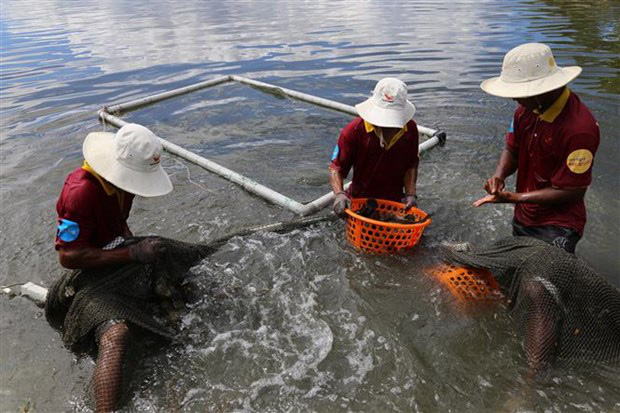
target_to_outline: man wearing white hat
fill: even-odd
[[[566,85],[581,73],[581,67],[558,67],[549,47],[538,43],[529,43],[517,47],[508,52],[504,58],[501,76],[483,81],[481,87],[485,92],[497,96],[511,98],[519,103],[506,137],[506,146],[502,153],[494,174],[486,182],[484,187],[488,195],[476,201],[474,207],[489,203],[514,203],[513,235],[537,237],[573,253],[583,233],[586,221],[584,195],[592,179],[592,168],[595,154],[599,144],[599,127],[591,112]],[[517,171],[516,192],[505,191],[504,179]]]
[[[84,164],[73,171],[67,178],[57,203],[58,223],[56,245],[61,265],[72,269],[97,267],[112,264],[136,261],[145,263],[153,259],[153,239],[147,239],[130,247],[114,249],[102,249],[119,237],[126,238],[132,236],[126,221],[129,215],[134,195],[149,197],[164,195],[172,191],[172,185],[166,173],[160,165],[162,146],[157,137],[145,127],[135,124],[128,124],[119,129],[117,133],[99,132],[90,133],[86,138],[83,145]]]
[[[157,238],[146,238],[127,247],[116,247],[132,235],[126,221],[129,215],[134,195],[153,197],[168,194],[172,189],[172,183],[160,164],[162,146],[158,138],[145,127],[135,124],[127,124],[118,130],[116,134],[104,132],[89,133],[83,145],[84,164],[73,171],[67,178],[57,203],[58,223],[55,247],[62,267],[85,270],[101,267],[119,268],[113,264],[138,263],[152,263],[163,251],[162,241]],[[102,323],[96,328],[95,339],[98,345],[98,353],[94,376],[96,411],[110,411],[115,410],[120,392],[122,364],[127,338],[128,328],[126,320],[119,319]]]
[[[416,190],[417,170],[419,161],[418,150],[419,137],[416,123],[412,119],[416,108],[407,98],[407,86],[397,78],[384,78],[378,82],[371,97],[355,106],[360,116],[353,120],[342,130],[337,144],[334,149],[330,166],[330,183],[335,196],[333,208],[335,213],[342,217],[349,204],[350,198],[380,198],[405,203],[407,208],[416,205]],[[343,181],[347,176],[353,167],[352,183],[346,193],[343,187]]]

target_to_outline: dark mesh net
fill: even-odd
[[[448,261],[462,265],[492,270],[503,292],[509,299],[509,309],[517,322],[524,339],[525,352],[528,362],[535,368],[543,367],[557,359],[568,363],[581,361],[620,364],[620,291],[600,276],[583,261],[572,254],[539,240],[529,237],[510,237],[498,241],[488,247],[467,252],[446,249],[445,254]]]
[[[128,326],[124,323],[118,323],[110,326],[104,331],[99,340],[99,348],[93,377],[95,398],[96,411],[106,412],[113,411],[117,408],[121,393],[121,387],[123,383],[123,367],[128,331]]]
[[[189,267],[200,259],[213,251],[211,246],[192,244],[161,238],[166,250],[152,265],[133,263],[67,272],[53,284],[48,293],[45,311],[47,319],[50,325],[61,332],[64,344],[74,352],[96,354],[95,331],[100,324],[110,320],[123,320],[152,332],[160,336],[175,340],[175,332],[169,322],[171,316],[184,305],[185,297],[183,283]],[[133,238],[124,242],[121,247],[137,242],[144,238]]]
[[[67,272],[58,279],[49,290],[45,307],[46,318],[51,326],[61,332],[64,344],[76,354],[89,354],[96,358],[93,382],[96,411],[113,411],[118,408],[123,386],[127,380],[127,354],[130,334],[146,330],[168,339],[176,340],[175,325],[178,318],[178,312],[186,305],[188,288],[186,276],[190,267],[213,252],[233,237],[245,235],[260,231],[289,231],[334,218],[328,216],[262,226],[239,231],[216,240],[207,245],[193,244],[157,237],[164,245],[163,251],[154,263],[148,265],[133,263]],[[145,239],[145,237],[136,237],[109,247],[125,247]],[[140,345],[144,344],[144,336],[140,335]]]

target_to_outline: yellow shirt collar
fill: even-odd
[[[540,119],[549,123],[552,123],[563,110],[567,102],[570,95],[570,91],[568,87],[565,87],[563,92],[549,108],[543,113],[538,115]]]
[[[402,129],[401,129],[395,134],[390,143],[386,145],[385,149],[387,150],[391,147],[403,136],[406,131],[407,133],[407,124],[405,124]],[[374,125],[364,120],[365,131],[369,133],[374,131],[376,136],[380,137],[377,133],[376,129]]]
[[[107,195],[110,196],[118,193],[117,189],[113,185],[106,181],[97,174],[87,162],[85,159],[83,164],[82,169],[88,172],[92,175],[99,181]]]

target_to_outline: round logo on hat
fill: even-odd
[[[383,93],[383,98],[381,99],[385,102],[389,103],[393,103],[394,101],[394,96],[392,95],[386,94],[388,93]]]

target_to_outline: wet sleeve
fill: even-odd
[[[56,251],[60,248],[67,249],[77,249],[94,246],[93,240],[96,229],[95,201],[96,195],[89,186],[84,186],[67,193],[63,200],[63,206],[58,212],[55,247]]]
[[[350,127],[345,127],[341,132],[337,143],[333,151],[331,161],[329,168],[338,171],[343,178],[347,177],[354,161],[355,151],[355,137]]]
[[[599,136],[595,134],[580,133],[572,136],[568,139],[562,149],[561,161],[553,172],[551,180],[551,186],[558,188],[581,188],[586,187],[591,183],[592,177],[592,170],[594,159],[599,143]]]

